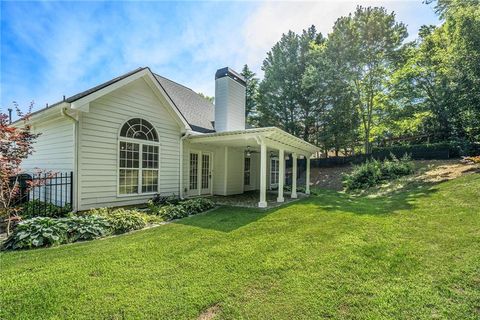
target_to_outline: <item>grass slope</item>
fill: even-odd
[[[383,319],[479,319],[480,310],[480,174],[472,174],[432,187],[416,187],[389,197],[355,198],[331,191],[322,191],[319,195],[278,209],[263,211],[252,209],[222,208],[204,215],[187,218],[179,222],[123,236],[47,249],[2,253],[0,279],[1,304],[0,319],[133,319],[137,318],[166,319],[194,319],[208,308],[218,310],[218,319],[310,319],[314,318]]]

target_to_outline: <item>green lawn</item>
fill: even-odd
[[[331,191],[321,191],[319,196],[268,211],[225,207],[203,215],[187,218],[179,222],[123,236],[47,249],[2,253],[0,279],[1,319],[139,319],[194,319],[211,306],[217,306],[219,319],[307,319],[330,318],[361,319],[480,319],[480,174],[472,174],[451,181],[428,187],[412,188],[389,197],[367,198],[353,198]]]

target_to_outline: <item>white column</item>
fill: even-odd
[[[307,195],[310,194],[310,157],[312,157],[307,155],[306,158],[306,175],[305,182],[306,180],[305,192]]]
[[[277,202],[284,202],[284,198],[283,194],[284,190],[285,172],[285,159],[284,150],[280,148],[279,153],[279,174],[278,189],[278,193]]]
[[[264,140],[261,141],[260,164],[260,200],[258,204],[258,207],[263,208],[267,207],[266,196],[266,190],[267,180],[266,182],[267,174],[267,147]]]
[[[298,154],[294,153],[292,155],[292,181],[291,194],[291,198],[297,198],[297,189],[296,191],[297,183],[297,155]]]

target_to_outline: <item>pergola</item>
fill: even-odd
[[[266,127],[260,128],[194,135],[188,138],[189,142],[193,144],[203,144],[208,145],[250,148],[260,152],[260,198],[258,204],[259,207],[263,208],[267,207],[266,195],[267,189],[267,166],[268,152],[278,152],[279,164],[279,174],[277,202],[284,202],[285,164],[285,154],[291,154],[292,160],[292,179],[291,198],[297,198],[297,161],[299,157],[306,157],[306,183],[305,190],[308,195],[310,192],[310,157],[319,150],[319,148],[276,127]]]

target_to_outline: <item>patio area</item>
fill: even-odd
[[[218,196],[218,195],[210,197],[216,204],[221,205],[240,207],[247,207],[258,208],[258,200],[260,192],[259,190],[254,190],[252,191],[247,191],[242,194],[227,196]],[[287,203],[290,203],[303,198],[308,197],[308,195],[301,193],[297,193],[297,198],[290,198],[290,192],[285,192],[284,202],[281,203],[277,202],[278,191],[268,191],[266,194],[266,198],[267,206],[265,209],[277,207]]]

